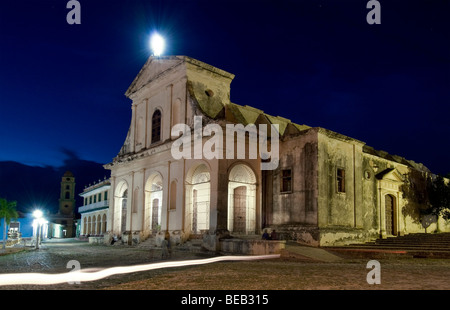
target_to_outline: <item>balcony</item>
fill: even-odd
[[[78,212],[81,213],[93,211],[108,208],[109,206],[109,200],[104,200],[98,202],[83,206],[78,208]]]

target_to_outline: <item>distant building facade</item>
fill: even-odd
[[[101,236],[106,233],[108,209],[109,209],[110,190],[111,184],[109,178],[84,188],[84,190],[80,195],[83,199],[83,206],[79,207],[78,211],[81,215],[80,224],[81,222],[80,233],[80,237],[93,236]]]
[[[105,168],[111,170],[110,199],[106,228],[109,237],[118,236],[128,244],[138,243],[148,238],[160,238],[167,230],[175,242],[201,237],[206,248],[219,249],[221,237],[254,236],[259,239],[263,229],[276,230],[280,238],[295,240],[315,246],[325,246],[367,241],[380,237],[393,236],[424,231],[414,212],[407,212],[411,199],[404,196],[404,186],[408,186],[412,176],[425,176],[431,173],[423,165],[376,150],[355,139],[322,128],[296,124],[283,117],[269,115],[258,109],[246,105],[242,106],[230,101],[230,85],[235,75],[186,56],[168,56],[164,57],[150,57],[127,91],[126,96],[131,99],[132,117],[127,137],[118,155]],[[279,162],[275,169],[269,170],[260,169],[268,158],[226,158],[225,153],[230,146],[224,139],[218,151],[223,157],[209,159],[194,156],[190,158],[174,159],[170,150],[179,138],[170,133],[176,124],[185,124],[191,132],[195,132],[195,116],[202,116],[202,131],[209,124],[219,124],[226,133],[226,124],[278,125],[278,131],[270,131],[268,135],[279,135]],[[438,219],[429,230],[450,231],[450,225]],[[201,147],[210,146],[210,135],[201,139]],[[249,134],[240,139],[249,150]],[[235,140],[234,151],[239,146]]]

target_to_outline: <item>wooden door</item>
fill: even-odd
[[[194,189],[193,192],[193,202],[192,209],[193,207],[192,213],[193,211],[192,224],[192,231],[195,233],[197,233],[198,216],[197,211],[198,213],[197,196],[197,190]]]
[[[245,186],[241,186],[234,189],[234,220],[233,231],[239,233],[246,233],[246,207],[247,193],[247,189]]]
[[[122,206],[121,223],[121,231],[122,233],[127,230],[126,229],[127,210],[127,198],[123,198],[122,201]]]
[[[389,235],[393,235],[395,234],[394,215],[394,207],[395,200],[394,202],[394,197],[390,195],[386,195],[385,198],[385,216],[386,234]]]
[[[152,214],[151,229],[155,231],[157,229],[158,223],[158,215],[159,203],[159,199],[155,198],[152,202]]]

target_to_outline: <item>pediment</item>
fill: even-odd
[[[179,57],[175,56],[168,56],[166,57],[150,57],[140,71],[128,89],[125,94],[128,97],[149,83],[155,80],[166,72],[182,63],[183,59]]]
[[[387,168],[376,175],[376,178],[380,180],[396,182],[404,182],[404,177],[397,169],[393,168]]]

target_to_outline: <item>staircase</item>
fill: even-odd
[[[376,253],[380,254],[384,254],[384,256],[399,254],[405,255],[409,257],[422,258],[450,258],[450,233],[439,233],[435,234],[417,233],[396,237],[389,237],[385,239],[378,239],[372,242],[368,242],[363,244],[355,244],[339,248],[333,248],[333,252],[335,250],[341,252],[350,251],[364,253],[364,252],[368,255]]]

